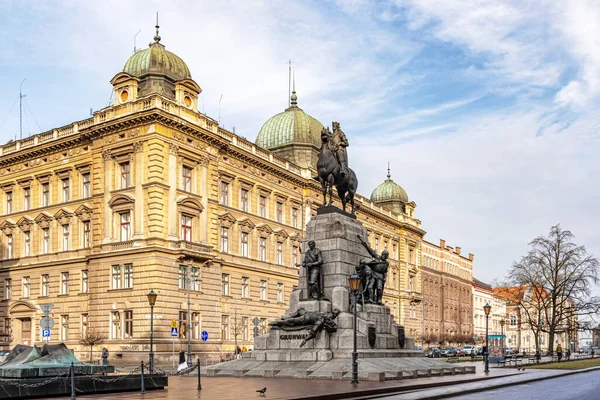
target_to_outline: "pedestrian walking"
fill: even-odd
[[[105,347],[103,347],[102,350],[101,355],[102,365],[108,365],[108,361],[109,353],[108,349]]]
[[[561,343],[559,343],[556,348],[557,355],[558,361],[559,362],[561,362],[562,357],[563,353],[563,350],[560,344]]]
[[[184,350],[180,350],[179,355],[179,359],[178,372],[179,372],[186,369],[188,366],[185,358],[185,354]]]

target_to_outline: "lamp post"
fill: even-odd
[[[501,330],[501,340],[502,352],[502,356],[504,356],[504,346],[505,348],[504,341],[504,329],[505,321],[503,317],[499,322],[500,322]]]
[[[357,341],[357,305],[358,295],[360,283],[360,279],[357,274],[352,274],[349,279],[349,285],[353,296],[354,314],[354,323],[353,342],[352,365],[352,384],[358,384],[358,364]]]
[[[484,372],[489,374],[489,341],[488,326],[488,322],[489,316],[491,309],[491,307],[487,302],[484,307],[483,307],[486,319],[486,341],[485,362],[485,368]]]
[[[149,365],[149,369],[150,373],[153,373],[154,362],[153,341],[153,313],[155,302],[156,304],[157,295],[152,289],[147,295],[147,297],[149,304],[151,308],[151,321],[150,344]]]

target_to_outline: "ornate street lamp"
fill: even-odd
[[[353,347],[352,360],[352,384],[358,384],[358,364],[357,341],[357,305],[360,282],[360,278],[356,274],[352,274],[349,279],[349,284],[353,297],[354,311],[353,309],[354,317]]]
[[[485,368],[484,372],[489,374],[489,341],[488,326],[488,322],[489,316],[491,309],[491,307],[487,302],[484,307],[483,307],[486,319],[486,341],[485,362]]]
[[[504,356],[504,335],[504,329],[505,321],[503,317],[499,322],[500,322],[501,330],[501,340],[502,352],[502,356]]]
[[[152,289],[147,295],[147,297],[149,304],[151,308],[151,321],[150,344],[149,365],[149,369],[150,373],[153,373],[154,362],[153,341],[153,313],[155,302],[156,304],[157,295]]]

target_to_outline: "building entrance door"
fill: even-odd
[[[31,318],[23,318],[25,319],[21,319],[21,332],[22,344],[26,345],[30,345],[31,341]]]

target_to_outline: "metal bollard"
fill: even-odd
[[[198,388],[196,389],[200,390],[202,389],[201,382],[201,374],[200,365],[200,361],[201,360],[197,359],[197,363],[198,381]]]
[[[144,374],[144,363],[142,359],[141,364],[141,394],[145,394]]]
[[[70,367],[71,383],[71,400],[76,400],[75,381],[74,367],[74,363],[72,362]]]

